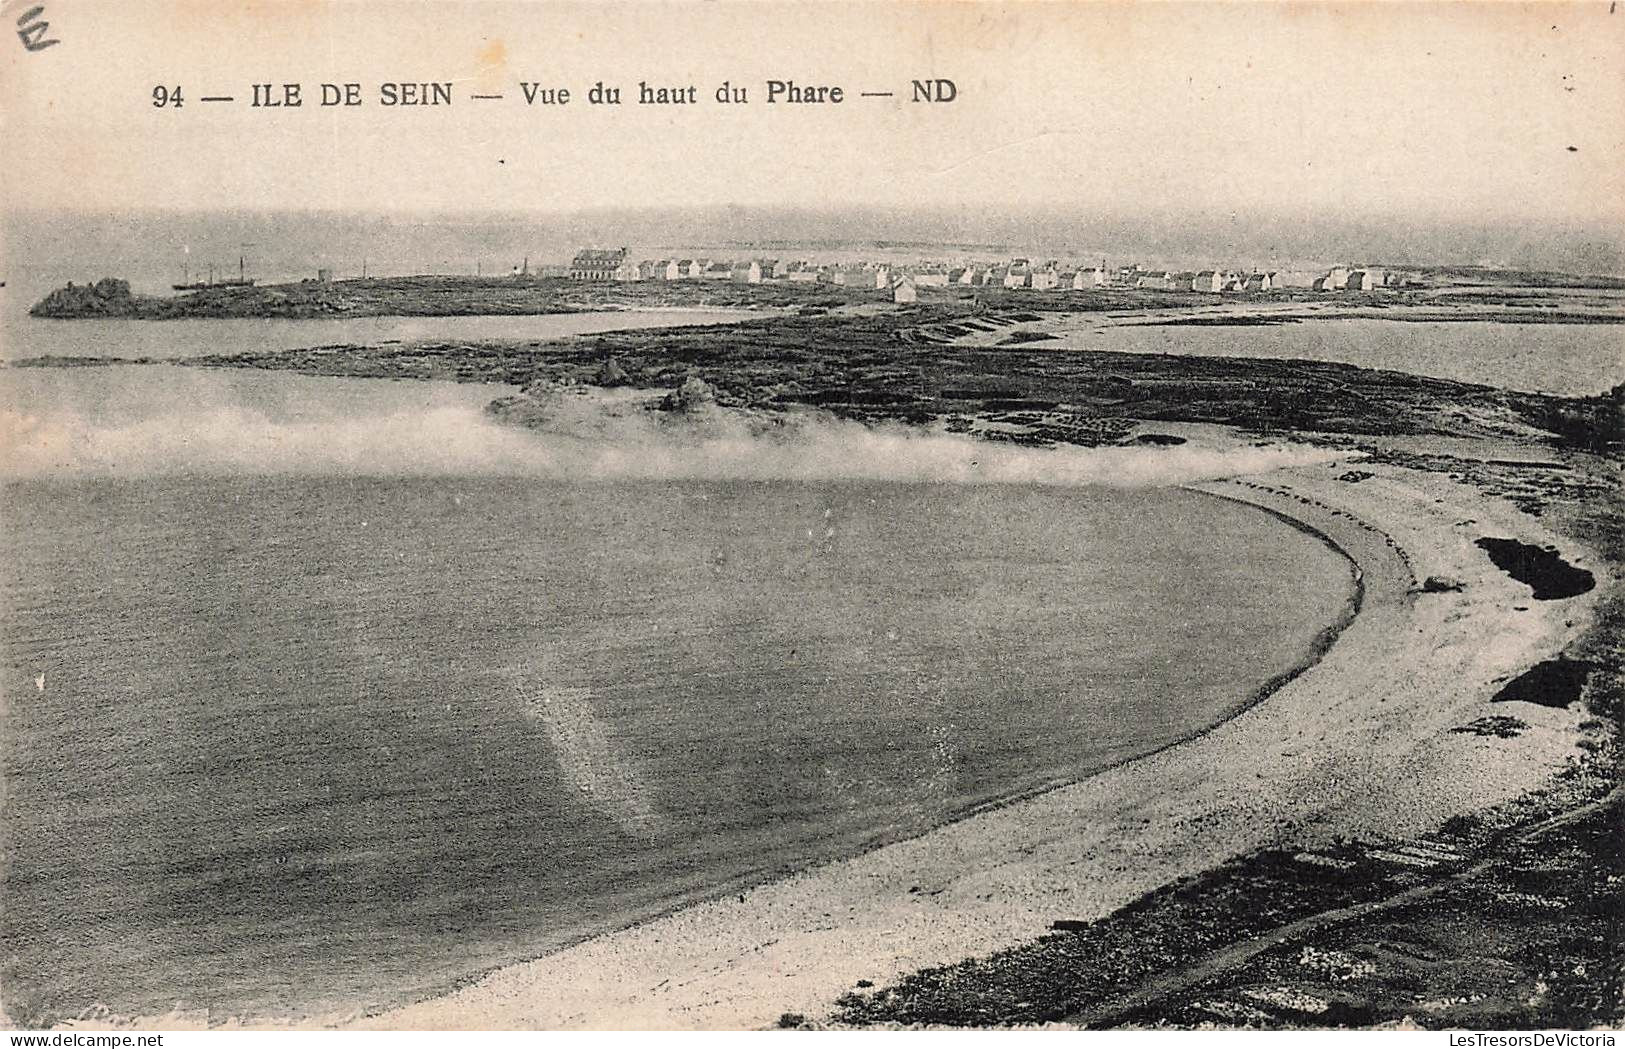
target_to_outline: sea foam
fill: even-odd
[[[1122,446],[1037,448],[995,444],[960,435],[897,424],[868,425],[819,413],[802,413],[773,423],[722,416],[691,427],[639,408],[610,414],[579,406],[555,427],[530,431],[495,421],[470,404],[447,404],[350,413],[313,410],[291,417],[243,405],[226,404],[189,410],[173,408],[112,422],[76,410],[0,411],[0,475],[10,479],[64,476],[259,475],[506,475],[565,480],[866,480],[908,482],[1136,486],[1168,485],[1275,469],[1329,459],[1323,450],[1281,444],[1216,446],[1193,442],[1173,447]]]

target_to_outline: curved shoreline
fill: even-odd
[[[1358,562],[1328,534],[1299,519],[1245,500],[1183,484],[1176,488],[1190,495],[1219,500],[1257,510],[1323,545],[1344,561],[1351,588],[1331,619],[1294,655],[1293,664],[1241,693],[1237,699],[1218,708],[1212,718],[1172,738],[1131,754],[1083,767],[1074,772],[997,795],[946,814],[921,828],[909,828],[900,836],[886,836],[776,870],[733,877],[631,917],[570,938],[539,953],[462,975],[404,1002],[363,1013],[248,1016],[232,1021],[249,1027],[332,1026],[371,1027],[404,1010],[418,1009],[478,988],[481,983],[514,968],[535,964],[604,938],[632,932],[694,908],[715,903],[774,884],[811,875],[886,848],[927,837],[960,822],[1000,812],[1081,783],[1186,744],[1209,733],[1261,703],[1317,664],[1359,613],[1366,589]],[[159,1025],[178,1029],[187,1023],[172,1016]]]
[[[1257,503],[1212,491],[1190,484],[1177,485],[1180,490],[1238,504],[1263,513],[1320,542],[1342,558],[1351,567],[1352,591],[1335,618],[1314,636],[1303,659],[1251,689],[1237,702],[1225,708],[1217,718],[1184,734],[1136,754],[1106,763],[1077,774],[988,800],[956,813],[901,841],[924,836],[943,827],[986,812],[994,812],[1049,793],[1082,783],[1119,767],[1143,760],[1200,738],[1261,703],[1320,662],[1342,634],[1355,620],[1364,605],[1366,590],[1364,574],[1357,560],[1326,533],[1299,519]],[[840,862],[840,857],[824,862]],[[878,848],[896,842],[883,842]],[[814,870],[820,863],[804,869]]]
[[[1342,558],[1350,570],[1351,591],[1335,618],[1315,634],[1301,660],[1247,691],[1238,701],[1223,708],[1216,718],[1176,737],[1130,755],[1086,768],[1079,772],[998,795],[953,812],[900,837],[886,836],[857,847],[764,875],[757,873],[728,879],[631,920],[569,939],[539,954],[474,972],[405,1005],[388,1007],[346,1022],[346,1026],[364,1027],[404,1009],[413,1009],[460,994],[489,978],[517,966],[533,964],[602,938],[630,932],[687,910],[850,861],[885,848],[924,838],[956,823],[1010,808],[1189,743],[1207,734],[1263,702],[1294,679],[1317,665],[1358,615],[1364,603],[1366,589],[1363,572],[1355,558],[1326,533],[1295,517],[1250,501],[1188,485],[1178,485],[1180,491],[1246,506],[1314,539]]]
[[[1463,722],[1490,712],[1491,683],[1558,652],[1588,627],[1597,595],[1537,604],[1472,544],[1480,533],[1550,538],[1538,521],[1438,475],[1364,462],[1359,484],[1341,481],[1344,460],[1186,486],[1203,494],[1249,504],[1328,542],[1354,565],[1359,610],[1304,666],[1256,691],[1228,716],[1186,738],[1063,783],[994,801],[923,833],[743,889],[674,907],[656,917],[469,978],[451,992],[372,1015],[305,1019],[299,1023],[374,1029],[730,1029],[768,1026],[784,1012],[821,1017],[860,979],[882,986],[916,970],[985,955],[1042,936],[1056,918],[1092,921],[1177,878],[1196,875],[1255,848],[1312,845],[1342,836],[1378,842],[1429,831],[1451,816],[1481,810],[1536,790],[1573,752],[1580,712],[1545,708],[1522,712],[1530,730],[1509,741],[1451,731]],[[1415,580],[1432,573],[1460,580],[1460,591],[1422,593]]]
[[[786,1010],[818,1015],[858,977],[879,983],[906,972],[996,950],[1043,934],[1052,917],[1097,918],[1151,889],[1266,844],[1351,833],[1381,838],[1505,800],[1537,785],[1570,753],[1575,713],[1551,711],[1537,733],[1493,745],[1448,730],[1488,703],[1486,686],[1498,673],[1566,644],[1578,606],[1525,616],[1521,590],[1456,534],[1469,521],[1504,531],[1514,513],[1446,480],[1384,466],[1377,481],[1355,486],[1334,479],[1341,464],[1321,464],[1248,480],[1204,483],[1198,490],[1275,512],[1321,534],[1356,564],[1362,588],[1362,610],[1314,664],[1196,737],[1096,772],[1085,779],[979,811],[922,835],[758,887],[740,899],[714,900],[484,976],[456,993],[362,1020],[365,1027],[761,1027]],[[1468,580],[1469,594],[1417,595],[1415,573],[1439,568]]]

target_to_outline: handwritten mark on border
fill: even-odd
[[[39,17],[45,12],[41,5],[30,8],[16,20],[19,27],[17,34],[25,47],[30,52],[40,51],[60,43],[60,39],[46,37],[50,24]]]

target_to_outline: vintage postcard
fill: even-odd
[[[1610,1045],[1625,1012],[1621,794],[1622,404],[1625,400],[1625,15],[1612,3],[442,2],[379,0],[5,0],[0,21],[0,1006],[11,1029],[42,1032],[286,1030],[1403,1029],[1588,1031],[1563,1045]]]

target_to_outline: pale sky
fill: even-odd
[[[452,3],[176,0],[8,0],[0,11],[6,206],[185,209],[250,207],[435,211],[706,205],[891,205],[980,209],[1062,207],[1168,217],[1241,211],[1368,221],[1566,222],[1618,234],[1625,226],[1625,16],[1601,4],[1203,4],[747,3],[587,5],[493,1]],[[377,85],[387,80],[455,81],[450,108],[380,108]],[[844,87],[841,105],[766,105],[767,78]],[[307,103],[299,110],[252,110],[244,104],[253,81],[302,81]],[[24,9],[43,1],[57,47],[26,53],[10,29]],[[669,108],[630,104],[638,83],[697,87],[701,105]],[[909,102],[911,79],[950,77],[960,96],[945,106]],[[318,83],[361,81],[364,106],[319,109]],[[569,87],[576,98],[566,107],[525,106],[519,80]],[[621,107],[588,106],[583,94],[597,79],[624,89]],[[724,79],[750,91],[749,105],[721,106],[710,99]],[[154,108],[151,88],[180,84],[182,109]],[[859,91],[896,91],[893,99],[858,99]],[[201,103],[206,94],[235,95],[237,103]],[[503,94],[503,101],[470,101],[470,93]]]

